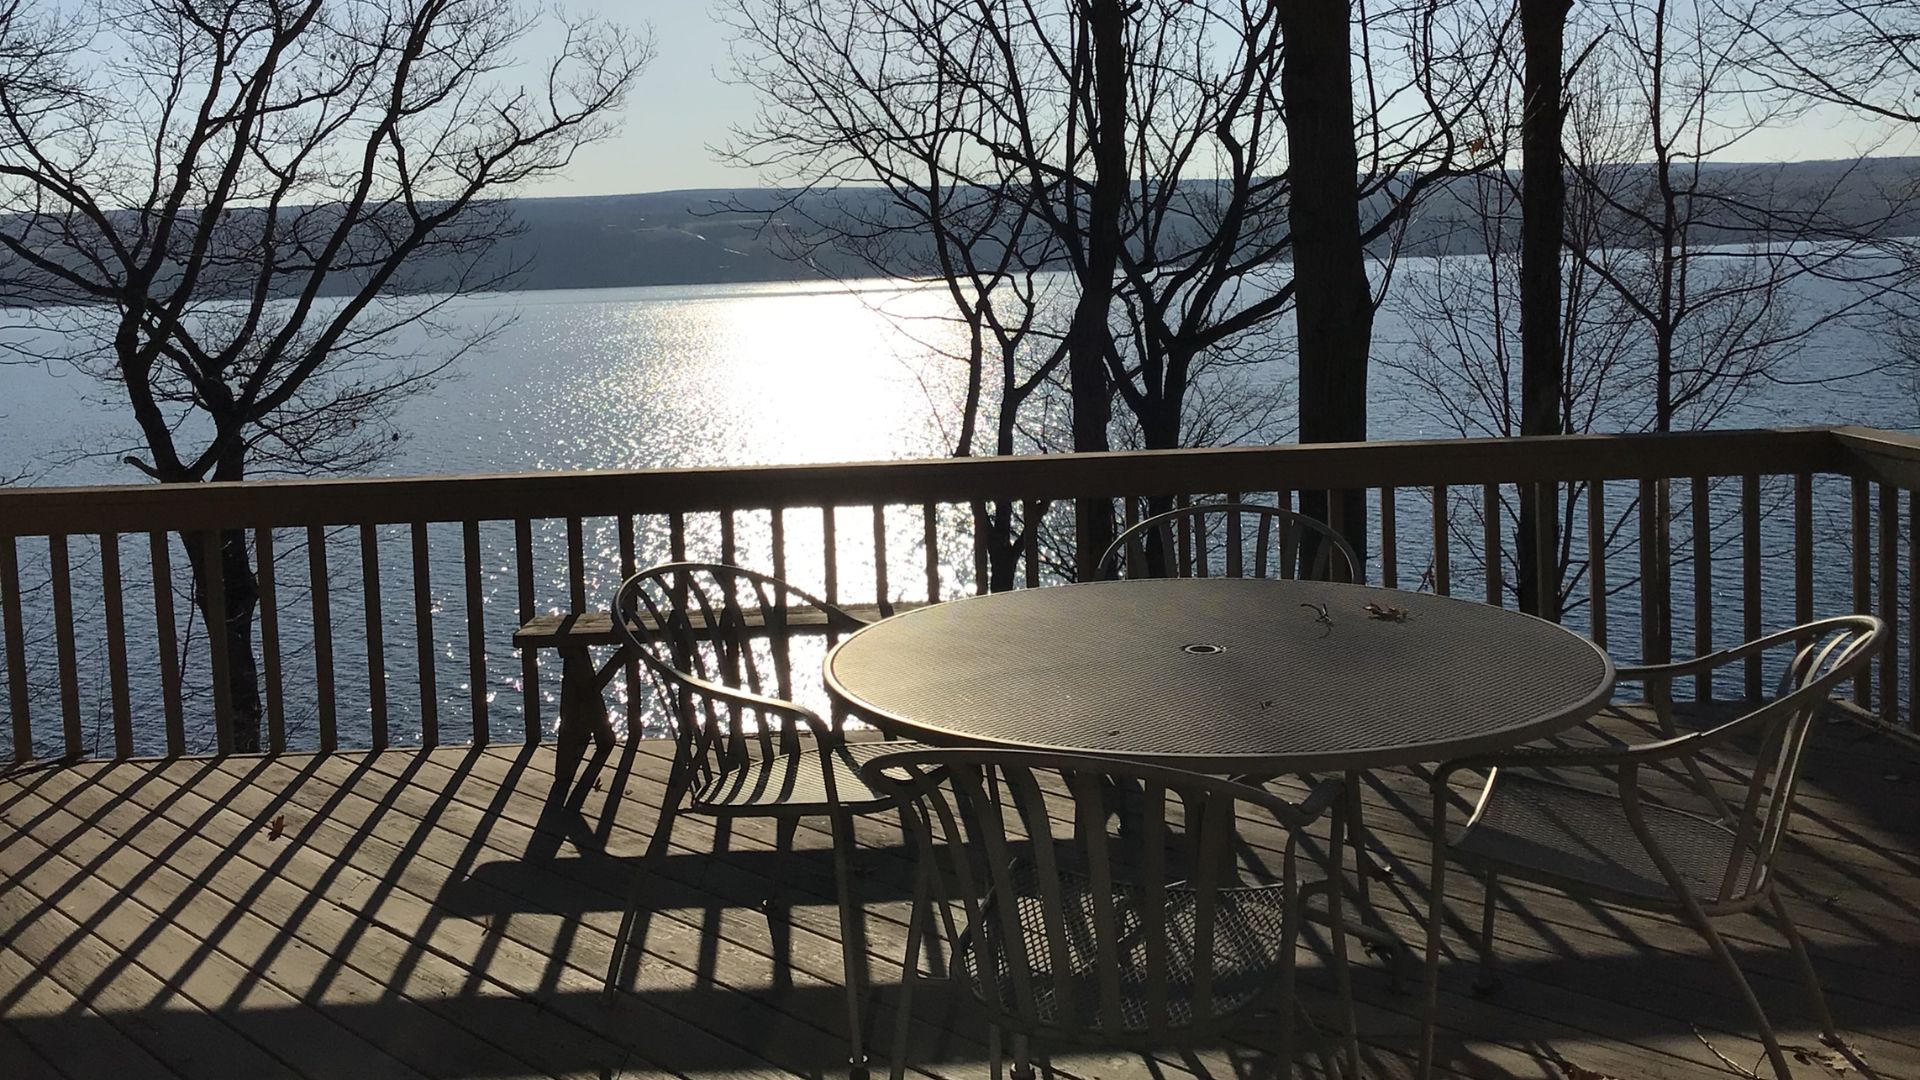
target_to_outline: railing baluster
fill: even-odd
[[[1745,640],[1756,640],[1763,635],[1763,601],[1761,569],[1760,477],[1756,474],[1748,474],[1742,478],[1741,510],[1742,516],[1743,632]],[[1744,697],[1749,701],[1757,701],[1763,693],[1762,657],[1756,655],[1746,659],[1744,675]]]
[[[887,533],[886,508],[883,503],[875,503],[872,508],[873,538],[873,557],[875,572],[875,593],[877,609],[883,617],[892,614],[888,576]]]
[[[307,531],[309,573],[315,670],[316,705],[318,717],[321,752],[330,753],[337,749],[337,729],[335,709],[335,689],[330,608],[330,578],[326,535],[322,526],[310,526]]]
[[[1608,636],[1607,602],[1609,589],[1606,563],[1608,539],[1606,495],[1606,486],[1603,480],[1595,479],[1589,482],[1587,490],[1587,533],[1590,621],[1590,636],[1602,649],[1606,648]]]
[[[927,502],[922,505],[924,561],[924,568],[927,591],[926,598],[929,603],[939,602],[942,594],[939,577],[940,564],[937,525],[938,509],[935,503]]]
[[[1908,540],[1908,653],[1907,662],[1908,684],[1908,729],[1920,733],[1920,490],[1909,490],[1907,504]]]
[[[1448,489],[1446,484],[1433,486],[1433,556],[1433,585],[1435,593],[1442,596],[1450,596],[1450,529],[1448,509]]]
[[[466,609],[468,629],[469,673],[473,742],[476,747],[489,745],[490,739],[490,725],[488,717],[487,684],[488,673],[486,649],[484,601],[482,587],[482,572],[478,522],[473,519],[462,522]]]
[[[1812,505],[1813,491],[1812,474],[1800,473],[1795,476],[1794,531],[1795,623],[1802,625],[1812,620],[1813,604],[1813,524]]]
[[[736,526],[734,517],[735,511],[731,508],[719,511],[719,518],[721,542],[721,562],[730,565],[738,565]]]
[[[1640,481],[1641,517],[1641,581],[1643,663],[1664,663],[1672,660],[1672,601],[1669,482],[1664,479]]]
[[[622,514],[617,517],[618,546],[621,563],[621,579],[623,583],[638,572],[638,564],[635,521],[632,515]],[[638,660],[630,657],[625,667],[626,711],[629,737],[635,737],[640,729],[642,695]]]
[[[115,533],[104,533],[99,536],[101,559],[101,582],[108,655],[115,758],[127,758],[133,754],[133,741],[119,536]]]
[[[1494,607],[1503,606],[1503,574],[1501,540],[1500,508],[1501,504],[1499,486],[1493,483],[1485,483],[1483,487],[1483,513],[1486,578],[1486,602]]]
[[[990,567],[987,543],[988,521],[984,502],[977,501],[972,504],[973,512],[973,541],[972,548],[976,594],[984,594],[990,590]],[[1076,534],[1084,536],[1084,528]]]
[[[1390,486],[1379,488],[1381,504],[1381,544],[1380,551],[1382,584],[1389,588],[1397,588],[1399,583],[1397,557],[1396,512],[1396,489]]]
[[[1032,588],[1040,586],[1039,545],[1039,524],[1042,503],[1037,500],[1031,500],[1024,503],[1023,512],[1023,527],[1027,537],[1024,545],[1024,569],[1026,586]]]
[[[1557,482],[1529,484],[1524,490],[1516,489],[1517,497],[1531,500],[1537,524],[1532,537],[1532,558],[1536,571],[1535,608],[1532,614],[1558,622],[1563,618],[1560,590],[1562,580],[1559,567],[1560,550],[1557,542],[1560,530],[1559,489]],[[1571,485],[1567,485],[1567,497],[1571,499]]]
[[[1239,511],[1229,511],[1223,524],[1225,547],[1225,570],[1226,576],[1238,578],[1244,576],[1244,553],[1242,543],[1242,533],[1243,525]],[[1230,491],[1226,493],[1227,503],[1238,503],[1241,497],[1239,491]]]
[[[197,534],[200,544],[204,595],[201,604],[203,611],[213,613],[205,620],[210,624],[207,635],[214,706],[215,742],[217,753],[224,756],[234,752],[232,724],[234,711],[230,680],[232,660],[230,648],[223,561],[223,536],[219,529],[209,529]]]
[[[1710,484],[1707,477],[1695,476],[1691,478],[1693,575],[1694,655],[1703,656],[1713,651],[1712,577]],[[1695,676],[1695,701],[1708,702],[1714,699],[1713,675],[1709,672]]]
[[[838,561],[835,506],[829,504],[821,507],[825,599],[830,603],[838,603]]]
[[[185,754],[184,717],[181,684],[181,659],[179,655],[170,556],[170,535],[164,531],[149,534],[150,556],[153,580],[156,640],[161,678],[166,738],[166,752],[170,757]]]
[[[433,607],[429,536],[426,521],[415,521],[410,525],[418,684],[422,746],[430,749],[439,745],[437,674],[433,624]]]
[[[566,535],[568,563],[569,597],[572,611],[585,613],[588,609],[585,584],[583,524],[581,517],[571,516],[566,519]]]
[[[518,617],[522,626],[537,616],[537,610],[531,519],[523,517],[515,519],[514,524]],[[521,649],[523,730],[527,742],[537,742],[543,727],[540,688],[541,681],[537,649]],[[585,604],[578,604],[572,610],[576,613],[585,613]]]
[[[372,749],[384,751],[390,744],[387,706],[381,583],[377,532],[375,526],[363,523],[360,527],[360,559],[362,567],[363,601]]]
[[[1872,603],[1870,498],[1868,480],[1856,476],[1851,483],[1852,590],[1853,594],[1852,610],[1861,613],[1870,612]],[[1854,701],[1860,708],[1871,711],[1873,707],[1873,684],[1870,670],[1864,667],[1854,679]]]
[[[677,562],[686,561],[686,531],[684,513],[674,512],[669,515],[669,552],[671,560]]]
[[[14,762],[23,764],[33,758],[33,743],[19,572],[16,539],[11,536],[0,536],[0,625],[4,626],[9,684],[9,707],[14,746]]]
[[[76,646],[74,634],[68,539],[64,534],[55,533],[48,538],[48,546],[54,621],[58,681],[64,732],[64,755],[77,760],[84,756],[84,733],[81,728]]]
[[[772,548],[773,568],[773,576],[782,580],[786,579],[787,557],[784,524],[784,508],[774,506],[770,511],[770,540]]]
[[[255,534],[258,569],[257,593],[259,600],[260,646],[265,688],[265,705],[269,753],[280,754],[286,751],[284,696],[284,677],[281,664],[274,540],[271,527],[259,527]]]
[[[1897,491],[1890,485],[1881,482],[1878,486],[1879,544],[1879,614],[1889,630],[1882,644],[1879,677],[1880,712],[1884,722],[1891,725],[1897,722],[1898,702],[1898,633],[1899,617],[1898,544],[1899,512]]]

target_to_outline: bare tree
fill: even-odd
[[[512,0],[113,0],[86,42],[38,69],[39,80],[0,87],[0,282],[47,305],[34,310],[67,341],[58,356],[100,380],[125,402],[139,433],[139,449],[125,460],[162,484],[236,480],[262,472],[314,472],[365,467],[384,450],[396,400],[431,383],[445,363],[412,359],[389,347],[401,327],[446,330],[434,317],[452,297],[508,282],[514,267],[496,248],[514,229],[501,193],[564,167],[578,147],[607,135],[628,88],[649,56],[649,43],[616,26],[584,19],[564,23],[555,55],[522,70],[514,58],[540,17]],[[201,542],[183,536],[208,628],[230,642],[234,746],[258,746],[260,707],[251,639],[256,580],[244,533],[223,536],[219,568],[206,566]],[[14,34],[28,36],[57,16],[51,4],[35,18],[18,15]],[[221,591],[226,610],[209,610]]]
[[[1739,23],[1654,0],[1620,0],[1583,11],[1569,28],[1578,58],[1568,88],[1563,160],[1568,186],[1559,246],[1565,285],[1558,290],[1554,426],[1567,431],[1666,431],[1705,428],[1720,422],[1765,382],[1807,379],[1782,365],[1808,337],[1865,309],[1888,284],[1850,269],[1894,203],[1861,214],[1846,193],[1859,165],[1835,167],[1810,182],[1785,183],[1783,167],[1715,164],[1757,133],[1795,118],[1793,103],[1757,95]],[[1524,363],[1529,261],[1519,234],[1526,211],[1522,187],[1510,173],[1492,173],[1451,190],[1473,227],[1462,248],[1472,256],[1435,259],[1424,274],[1405,276],[1394,303],[1411,327],[1411,342],[1396,364],[1422,388],[1434,417],[1461,434],[1528,434]],[[1581,567],[1569,535],[1582,493],[1577,484],[1556,511],[1547,601],[1572,607]],[[1664,576],[1672,547],[1667,493],[1661,489],[1655,524],[1659,557],[1648,564]],[[1523,536],[1512,581],[1526,581],[1531,551]],[[1813,290],[1804,287],[1842,277],[1854,288]],[[1508,87],[1509,101],[1527,94],[1517,76]],[[1661,610],[1652,622],[1664,635],[1669,615]],[[1657,656],[1663,643],[1644,643]]]
[[[1920,9],[1906,0],[1827,0],[1743,2],[1730,0],[1714,5],[1717,16],[1734,24],[1758,44],[1753,67],[1773,88],[1902,125],[1920,125]]]
[[[1367,100],[1356,148],[1349,11],[1340,3],[1290,27],[1283,6],[1234,3],[966,0],[738,0],[730,17],[741,43],[734,70],[762,93],[767,111],[730,148],[738,159],[778,169],[799,195],[778,207],[810,241],[857,249],[872,270],[948,279],[958,318],[997,329],[1000,357],[1031,356],[999,401],[1002,436],[1018,428],[1018,409],[1042,375],[1063,375],[1074,449],[1111,446],[1110,398],[1124,404],[1120,441],[1159,449],[1188,444],[1189,401],[1202,371],[1274,358],[1269,330],[1294,309],[1297,221],[1323,239],[1309,257],[1342,259],[1348,288],[1325,292],[1312,320],[1344,341],[1339,359],[1303,358],[1305,386],[1330,364],[1344,365],[1339,419],[1328,404],[1315,413],[1315,431],[1365,437],[1365,356],[1372,303],[1362,255],[1366,244],[1396,240],[1407,209],[1435,180],[1482,165],[1489,148],[1469,121],[1490,78],[1493,34],[1456,14],[1463,5],[1425,5],[1362,17]],[[804,210],[821,187],[862,192],[832,202],[833,220]],[[1081,550],[1097,554],[1111,522],[1085,521]],[[885,209],[867,215],[848,210],[866,196],[862,185],[880,185]],[[1041,306],[1029,284],[1051,269],[1062,283]],[[1339,63],[1320,56],[1331,35]],[[1301,176],[1315,194],[1300,204]]]
[[[1728,0],[1715,6],[1722,19],[1739,24],[1753,45],[1750,65],[1771,90],[1829,113],[1850,114],[1874,124],[1889,137],[1911,142],[1920,132],[1920,8],[1905,0],[1812,0],[1806,3],[1786,3],[1781,0]],[[1898,360],[1912,373],[1920,373],[1920,321],[1913,314],[1920,302],[1920,246],[1911,240],[1912,222],[1904,219],[1876,243],[1877,269],[1887,271],[1893,282],[1875,315]],[[1920,182],[1909,176],[1895,181],[1884,197],[1908,209],[1920,198]]]

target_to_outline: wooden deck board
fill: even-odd
[[[682,818],[664,871],[667,906],[650,924],[638,986],[605,1002],[598,990],[634,864],[659,814],[666,748],[643,742],[585,784],[578,810],[550,803],[551,747],[75,765],[0,776],[0,1073],[9,1077],[270,1076],[824,1078],[845,1075],[839,946],[824,822],[802,822],[784,856],[773,824]],[[1478,882],[1453,873],[1442,1006],[1444,1068],[1455,1077],[1700,1077],[1729,1075],[1692,1031],[1742,1062],[1758,1055],[1742,1010],[1692,934],[1670,921],[1580,905],[1535,888],[1510,885],[1499,926],[1507,988],[1490,1000],[1472,996],[1465,931],[1477,927]],[[1920,1021],[1910,973],[1920,966],[1920,799],[1904,777],[1920,776],[1913,752],[1875,738],[1817,741],[1787,880],[1843,1028],[1882,1076],[1920,1075]],[[887,1045],[911,880],[896,823],[862,820],[859,887],[868,901],[872,1047]],[[1389,923],[1418,943],[1428,858],[1421,823],[1395,810],[1422,804],[1424,778],[1393,771],[1368,787],[1369,818],[1397,876],[1375,890]],[[1072,1080],[1260,1076],[1268,1036],[1257,1031],[1190,1055],[1058,1051],[1054,1071]],[[915,1001],[915,1069],[928,1080],[985,1076],[981,1031],[937,984]],[[1410,1076],[1417,999],[1392,993],[1376,962],[1355,974],[1368,1076]],[[1812,1043],[1789,958],[1759,920],[1734,920],[1728,934],[1788,1042]],[[777,886],[792,905],[772,929],[756,903]],[[1246,840],[1255,857],[1274,853],[1277,837],[1251,825]]]

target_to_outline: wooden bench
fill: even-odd
[[[556,649],[562,660],[555,775],[556,791],[569,786],[590,742],[594,743],[599,754],[610,753],[616,741],[603,693],[617,671],[634,659],[621,636],[615,631],[610,610],[541,615],[523,624],[513,633],[512,642],[517,649]],[[864,623],[927,605],[924,601],[840,605],[841,609]],[[809,607],[786,612],[785,629],[793,634],[824,633],[827,626],[825,614]],[[757,609],[743,612],[748,633],[766,630],[764,614]],[[596,665],[590,650],[596,647],[613,647],[614,653],[604,664]],[[658,624],[649,618],[639,625],[655,631]]]

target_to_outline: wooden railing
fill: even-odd
[[[1137,521],[1151,499],[1251,498],[1290,505],[1304,492],[1325,492],[1339,519],[1344,492],[1365,492],[1367,521],[1334,523],[1362,540],[1370,582],[1514,602],[1516,508],[1552,484],[1565,534],[1551,561],[1567,566],[1564,620],[1626,657],[1652,659],[1710,648],[1833,610],[1876,611],[1899,628],[1851,699],[1882,722],[1911,729],[1920,680],[1912,584],[1920,575],[1920,440],[1893,433],[1847,428],[1321,445],[825,465],[0,491],[0,620],[12,759],[227,752],[229,642],[200,626],[181,546],[243,529],[260,571],[257,622],[247,640],[258,661],[268,752],[550,735],[556,673],[508,641],[515,626],[541,613],[602,607],[622,574],[665,557],[717,559],[762,567],[842,602],[929,601],[985,588],[991,567],[985,515],[998,509],[1017,523],[1014,583],[1028,587],[1066,579],[1089,514]],[[1696,695],[1758,696],[1769,674],[1755,665],[1734,686],[1696,685]],[[644,695],[626,694],[627,721],[642,719]]]

